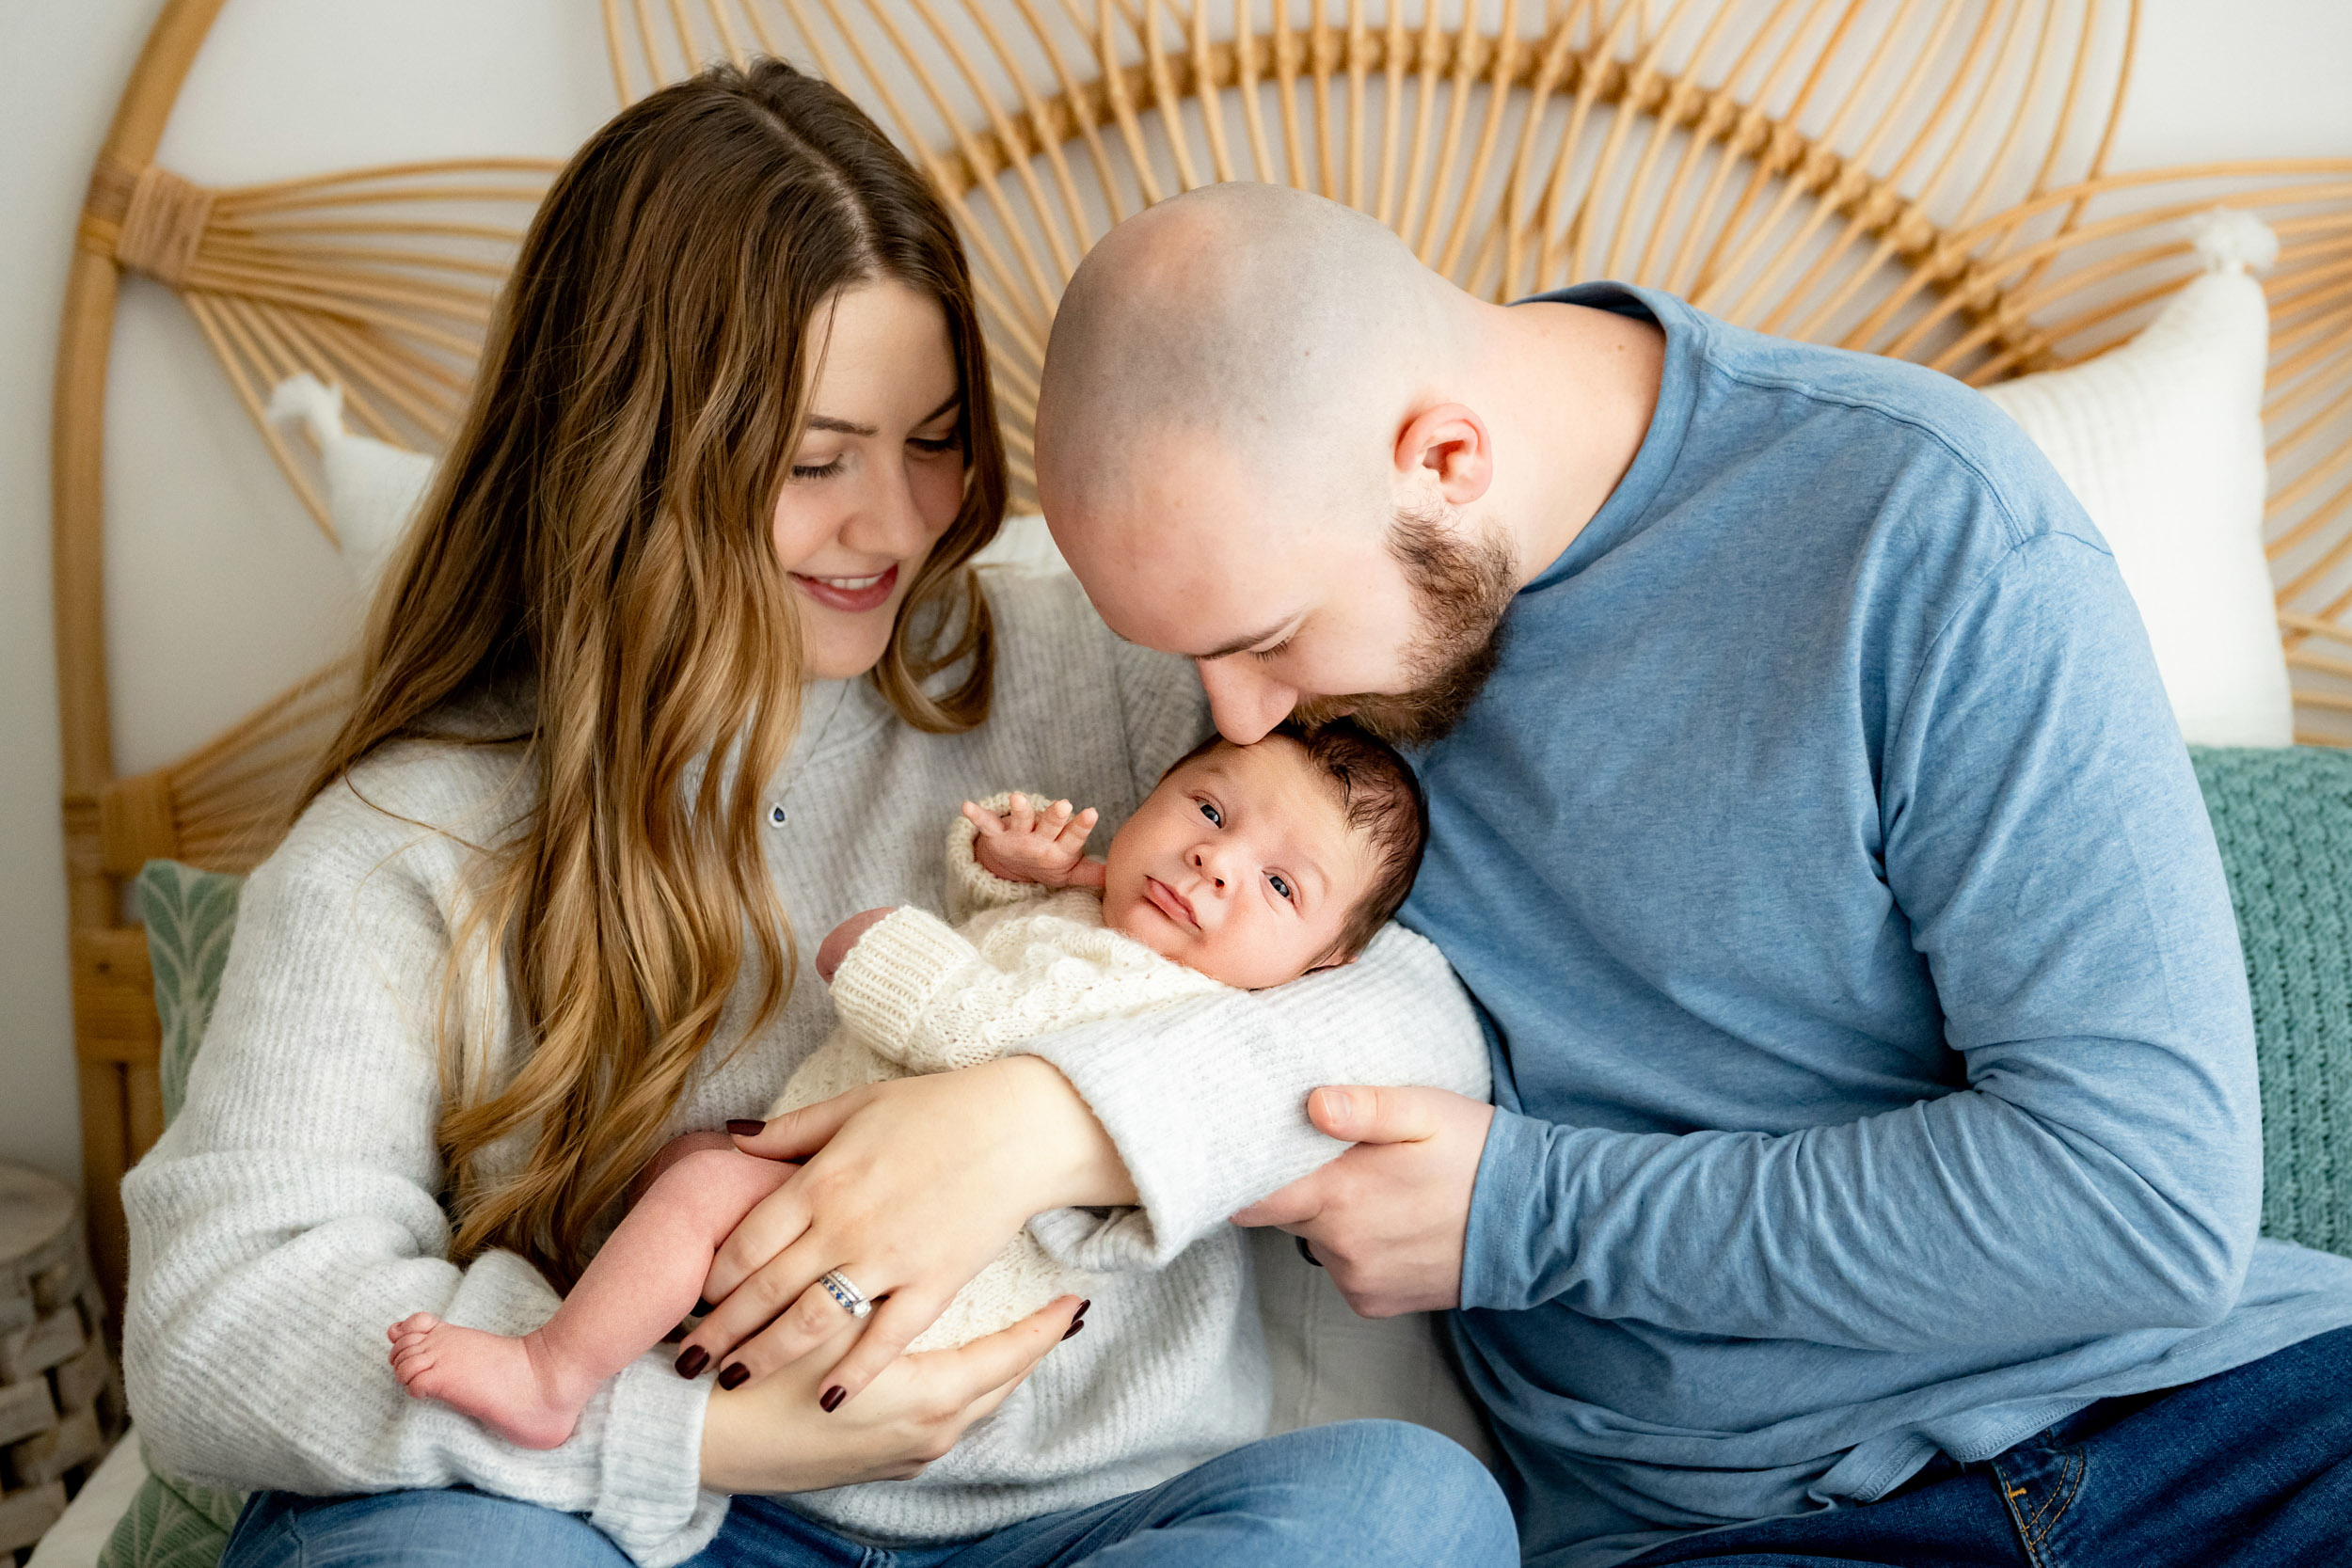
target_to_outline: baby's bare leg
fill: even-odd
[[[393,1368],[411,1395],[439,1399],[524,1448],[553,1448],[567,1438],[594,1391],[683,1320],[695,1303],[716,1250],[748,1211],[781,1185],[798,1167],[740,1153],[723,1133],[705,1133],[675,1141],[660,1157],[656,1175],[546,1326],[516,1338],[443,1323],[429,1314],[417,1314],[389,1329]]]

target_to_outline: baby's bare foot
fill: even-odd
[[[439,1400],[519,1446],[532,1449],[557,1448],[569,1436],[595,1385],[567,1391],[531,1338],[511,1338],[449,1324],[427,1313],[417,1313],[389,1328],[390,1363],[410,1396]]]

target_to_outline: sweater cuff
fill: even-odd
[[[1460,1307],[1516,1310],[1536,1305],[1538,1271],[1528,1266],[1533,1238],[1555,1234],[1543,1178],[1551,1125],[1498,1105],[1495,1110],[1477,1169],[1466,1226],[1460,1286]]]
[[[946,852],[947,878],[947,910],[950,919],[959,925],[981,912],[1042,898],[1058,890],[1037,883],[1016,881],[997,876],[980,864],[976,854],[978,829],[960,812],[949,826]],[[975,803],[1001,815],[1009,809],[1011,791],[1003,791]],[[1024,791],[1033,802],[1057,799],[1035,791]]]
[[[683,1380],[658,1349],[626,1367],[611,1385],[600,1451],[601,1466],[596,1505],[588,1518],[644,1568],[671,1568],[698,1555],[717,1533],[727,1511],[728,1497],[700,1486],[700,1453],[711,1378]]]
[[[837,968],[832,983],[833,1001],[840,1020],[882,1053],[898,1061],[924,1014],[955,972],[977,956],[973,945],[943,922],[922,910],[910,907],[896,911],[865,933]]]
[[[1069,1269],[1103,1275],[1150,1271],[1158,1267],[1150,1220],[1140,1208],[1120,1207],[1104,1209],[1065,1208],[1043,1212],[1030,1218],[1027,1231],[1054,1261]]]

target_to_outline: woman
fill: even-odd
[[[813,1353],[723,1389],[645,1358],[617,1377],[560,1449],[518,1450],[436,1403],[405,1401],[385,1360],[385,1327],[413,1311],[516,1334],[545,1319],[653,1152],[675,1133],[754,1113],[824,1035],[829,1011],[792,939],[882,901],[941,904],[940,834],[959,800],[1003,780],[1049,779],[1120,816],[1205,725],[1188,671],[1114,642],[1070,584],[979,580],[968,562],[999,526],[1006,486],[969,277],[944,212],[906,162],[839,93],[772,61],[681,83],[624,111],[559,176],[522,246],[463,425],[371,618],[359,697],[289,839],[254,876],[185,1112],[125,1185],[135,1251],[125,1363],[144,1434],[171,1471],[260,1492],[241,1521],[228,1562],[853,1562],[864,1549],[764,1497],[916,1474],[1003,1401],[1076,1323],[1071,1300],[961,1351],[873,1359],[848,1404],[819,1405],[818,1381],[858,1338],[835,1307]],[[923,1562],[1208,1561],[1426,1559],[1432,1540],[1508,1551],[1499,1496],[1465,1456],[1415,1429],[1363,1422],[1251,1444],[1246,1416],[1208,1402],[1169,1415],[1191,1454],[1009,1528],[907,1555]],[[926,1080],[864,1101],[809,1175],[827,1195],[854,1190],[859,1149],[879,1150],[949,1258],[977,1267],[1037,1212],[1139,1201],[1120,1149],[1061,1072],[1032,1057]],[[877,1257],[860,1263],[896,1334],[929,1297]],[[1356,984],[1357,1011],[1405,1006]],[[1160,1250],[1185,1243],[1171,1209]]]

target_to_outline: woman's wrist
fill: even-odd
[[[772,1490],[775,1478],[770,1475],[753,1475],[748,1461],[759,1449],[741,1427],[748,1415],[745,1400],[713,1387],[704,1420],[700,1455],[701,1485],[707,1490],[729,1494]]]
[[[1107,1207],[1131,1206],[1138,1201],[1136,1186],[1113,1141],[1074,1086],[1055,1066],[1040,1057],[1017,1054],[967,1070],[994,1079],[991,1087],[1013,1100],[1004,1125],[1019,1129],[1030,1156],[1031,1212],[1070,1206]]]

